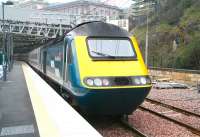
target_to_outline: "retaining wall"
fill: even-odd
[[[189,84],[196,85],[198,84],[196,83],[200,84],[200,70],[182,70],[174,69],[158,68],[151,68],[150,67],[149,72],[153,79],[157,80],[161,79],[166,80],[164,79],[168,80],[187,83]]]

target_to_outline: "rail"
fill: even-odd
[[[163,103],[156,100],[150,99],[151,98],[146,98],[145,101],[158,105],[165,107],[178,112],[183,113],[187,115],[194,116],[198,118],[200,118],[200,115],[186,110],[184,110],[180,108],[175,107],[168,104]]]
[[[152,114],[165,119],[181,126],[189,130],[193,133],[200,136],[200,129],[199,129],[195,127],[190,124],[184,123],[184,121],[177,120],[176,118],[171,118],[171,117],[164,114],[160,112],[156,112],[158,111],[151,109],[153,108],[148,108],[142,105],[138,107],[140,108],[139,109],[143,111],[146,111]],[[200,115],[178,108],[161,102],[151,99],[148,98],[144,100],[146,101],[156,105],[166,108],[167,108],[178,113],[183,114],[187,116],[193,117],[200,118]]]
[[[128,123],[127,119],[121,118],[120,121],[121,125],[122,125],[127,129],[131,131],[135,134],[136,134],[140,137],[148,137],[148,136],[140,131],[134,127],[129,123]]]

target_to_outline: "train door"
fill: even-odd
[[[47,59],[47,51],[43,51],[43,64],[42,62],[43,66],[43,73],[47,74],[46,73],[46,69]]]

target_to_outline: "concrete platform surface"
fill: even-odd
[[[8,81],[4,82],[0,80],[0,137],[8,136],[9,137],[39,137],[39,134],[34,114],[33,109],[30,98],[22,69],[21,64],[15,62],[13,70],[9,73],[8,74]]]
[[[9,137],[67,137],[101,137],[101,135],[81,116],[62,98],[36,73],[25,63],[21,62],[16,62],[12,71],[9,73],[7,82],[0,81],[0,137],[8,136]]]
[[[80,115],[61,97],[39,76],[26,64],[24,62],[22,65],[30,95],[34,110],[36,119],[38,126],[39,132],[41,137],[102,137],[84,118]]]

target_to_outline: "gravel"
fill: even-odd
[[[133,114],[129,115],[129,123],[135,127],[142,132],[150,137],[197,137],[199,136],[192,133],[192,132],[187,129],[167,120],[163,119],[148,112],[142,111],[138,109]],[[152,89],[148,97],[162,102],[168,104],[190,111],[200,114],[200,95],[197,90],[183,89]],[[98,117],[98,116],[94,118],[90,118],[88,121],[105,137],[134,137],[133,133],[130,131],[122,127],[115,119],[104,117]],[[200,120],[194,119],[196,118],[185,116],[187,115],[176,114],[176,112],[174,112],[166,108],[159,107],[155,105],[151,105],[146,102],[144,102],[145,107],[154,107],[154,109],[176,118],[194,126],[195,127],[200,129]]]
[[[133,132],[129,130],[124,128],[118,121],[120,121],[115,118],[107,117],[100,116],[96,116],[98,117],[90,117],[88,120],[91,125],[104,137],[138,137],[132,133]]]
[[[162,102],[168,104],[184,109],[195,113],[200,114],[200,105],[199,107],[200,101],[200,94],[197,90],[183,89],[161,89],[163,90],[156,89],[152,89],[148,97]]]
[[[198,118],[194,116],[190,116],[171,110],[168,108],[167,108],[157,105],[152,104],[148,102],[144,102],[142,106],[145,106],[143,107],[148,108],[152,110],[160,113],[164,115],[177,120],[184,123],[189,125],[200,130],[200,118]]]
[[[143,111],[138,110],[134,112],[133,115],[129,116],[129,122],[141,131],[146,134],[150,137],[198,137],[198,136],[189,131],[183,127],[182,127],[164,119],[162,119],[159,117],[144,111]]]

